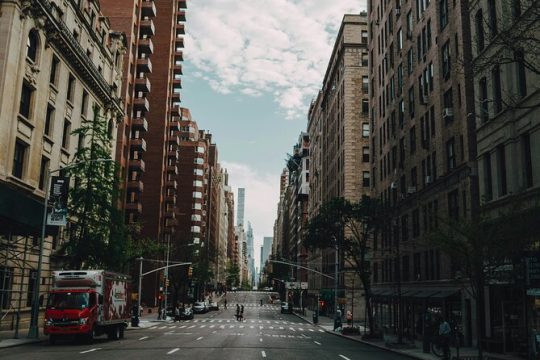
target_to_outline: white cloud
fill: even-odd
[[[265,174],[254,170],[246,164],[222,161],[222,166],[227,169],[229,176],[229,184],[233,189],[235,196],[235,217],[236,213],[237,188],[241,187],[245,188],[245,223],[251,222],[253,228],[254,236],[255,259],[257,265],[259,261],[258,251],[264,236],[273,236],[272,230],[276,216],[277,206],[277,202],[279,198],[279,181],[276,181],[275,174]]]
[[[260,96],[266,93],[273,97],[288,118],[304,117],[308,103],[321,86],[322,80],[342,18],[345,13],[357,13],[366,7],[357,0],[301,0],[198,0],[190,3],[186,41],[188,49],[186,56],[204,75],[195,75],[205,79],[215,91],[226,94],[238,92],[250,96]]]

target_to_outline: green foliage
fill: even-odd
[[[240,269],[236,264],[231,261],[227,261],[226,272],[226,283],[227,287],[238,286],[239,282],[240,274]]]

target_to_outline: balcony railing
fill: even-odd
[[[135,89],[136,91],[140,91],[144,93],[150,92],[151,90],[151,84],[149,80],[146,76],[144,76],[135,79]]]
[[[180,122],[176,120],[175,121],[176,117],[173,117],[171,121],[169,123],[169,130],[172,131],[180,131]]]
[[[182,9],[186,9],[187,7],[187,0],[179,0],[178,3],[178,7]]]
[[[167,180],[166,183],[166,188],[171,189],[177,189],[177,181],[175,180]]]
[[[132,138],[130,141],[130,145],[132,149],[140,151],[146,151],[146,142],[144,139]]]
[[[127,184],[127,189],[130,191],[140,192],[144,191],[144,183],[140,180],[135,180],[133,181],[128,181]]]
[[[150,110],[149,101],[144,97],[136,97],[133,102],[133,106],[135,110],[148,112]]]
[[[175,165],[170,165],[168,166],[167,167],[167,173],[170,174],[178,175],[178,167]]]
[[[180,21],[186,22],[186,14],[184,10],[180,10],[180,9],[176,12],[177,22]]]
[[[145,132],[148,130],[148,123],[145,117],[140,117],[136,118],[133,118],[132,123],[132,129]]]
[[[182,83],[181,79],[173,79],[173,89],[181,89],[182,87]]]
[[[138,42],[138,47],[139,51],[141,51],[147,54],[151,54],[154,52],[154,48],[153,44],[152,39],[148,38],[140,38]]]
[[[156,8],[155,4],[153,0],[143,0],[142,2],[141,13],[143,17],[155,17],[156,15]]]
[[[138,73],[143,72],[145,73],[152,72],[152,64],[150,58],[140,58],[138,59],[137,60],[137,71]]]
[[[127,202],[125,206],[125,210],[129,212],[133,212],[142,213],[142,203],[138,202]]]
[[[131,159],[133,160],[129,160],[129,168],[133,170],[138,171],[144,172],[145,170],[145,162],[141,159]]]
[[[155,27],[154,23],[152,19],[142,19],[140,22],[140,33],[143,35],[151,36],[155,34]]]
[[[167,156],[168,159],[178,160],[179,158],[179,154],[177,150],[173,150],[175,151],[168,151]]]
[[[176,30],[176,34],[179,35],[184,35],[185,33],[185,24],[181,22],[175,25]]]

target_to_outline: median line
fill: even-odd
[[[175,348],[170,351],[166,353],[169,355],[172,354],[178,351],[179,350],[180,350],[179,348]]]
[[[80,352],[80,354],[83,354],[92,352],[97,351],[102,349],[100,348],[94,348],[92,349]]]
[[[314,341],[315,344],[320,345],[321,345],[321,343],[317,341]]]
[[[144,340],[148,338],[148,336],[145,336],[138,339],[139,340]]]
[[[198,341],[204,338],[202,336],[196,339],[196,341]]]
[[[346,360],[351,360],[349,358],[341,354],[339,354],[340,357]]]

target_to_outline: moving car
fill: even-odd
[[[210,311],[215,310],[219,310],[219,306],[217,302],[211,302],[209,305],[209,309]]]
[[[209,310],[205,302],[195,302],[193,306],[193,312],[196,313],[205,313],[209,311]]]
[[[281,313],[287,313],[292,314],[292,304],[285,302],[284,301],[281,305]]]
[[[194,318],[194,316],[193,309],[190,307],[186,307],[182,312],[181,310],[179,316],[175,316],[175,321],[184,320],[190,320]]]

